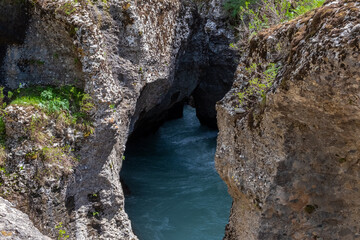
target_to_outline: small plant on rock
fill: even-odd
[[[48,114],[55,114],[66,113],[67,117],[71,118],[72,122],[78,122],[78,120],[89,120],[87,116],[90,114],[94,107],[94,105],[90,96],[79,89],[73,86],[52,87],[48,87],[34,86],[35,87],[23,88],[19,88],[10,100],[12,100],[10,104],[25,105],[29,105],[43,109]]]
[[[69,237],[70,236],[66,234],[66,230],[64,228],[62,224],[64,223],[60,222],[59,223],[59,224],[55,226],[55,228],[58,232],[58,236],[57,239],[60,240],[68,239]]]
[[[239,37],[240,41],[235,48],[236,49],[240,46],[246,46],[247,41],[257,34],[260,31],[273,25],[288,21],[316,8],[321,7],[326,0],[302,0],[298,1],[286,0],[227,0],[224,4],[224,8],[229,11],[231,15],[237,24],[240,23],[239,32]]]
[[[249,80],[247,88],[245,90],[238,93],[239,105],[240,107],[246,104],[246,102],[256,102],[260,98],[262,100],[266,99],[266,93],[272,86],[276,77],[279,68],[273,63],[268,64],[267,69],[263,72],[258,72],[258,66],[255,62],[251,66],[245,69],[249,75],[254,77]]]

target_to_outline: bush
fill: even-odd
[[[17,89],[10,99],[11,103],[9,104],[26,105],[30,105],[41,108],[50,114],[56,113],[65,112],[69,114],[73,117],[75,122],[80,118],[85,119],[89,113],[90,113],[94,106],[89,95],[84,93],[83,91],[73,86],[52,87],[48,87],[34,86],[36,87],[22,88]]]
[[[273,25],[292,19],[309,11],[318,7],[322,6],[325,0],[302,0],[298,1],[282,0],[248,0],[250,1],[242,0],[227,0],[224,5],[224,8],[228,10],[234,18],[239,19],[242,25],[241,30],[250,38],[258,32]]]
[[[66,234],[66,231],[64,227],[62,222],[59,223],[59,224],[55,226],[55,229],[58,231],[58,235],[57,239],[59,240],[68,239],[69,237],[70,236]]]
[[[250,1],[242,0],[227,0],[224,4],[224,6],[225,10],[229,11],[231,15],[233,18],[237,18],[241,16],[238,15],[241,13],[241,8],[246,6],[246,2],[248,4],[253,4],[259,1],[257,0],[248,0]]]
[[[247,103],[256,102],[260,100],[262,101],[266,99],[266,95],[267,91],[271,88],[273,84],[279,69],[274,63],[270,63],[266,68],[266,70],[262,72],[258,70],[258,66],[255,62],[248,68],[246,68],[247,73],[252,76],[256,76],[250,79],[248,87],[242,91],[238,93],[239,105],[241,107]]]

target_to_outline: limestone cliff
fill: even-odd
[[[153,128],[167,118],[165,112],[176,106],[180,106],[185,99],[193,95],[204,122],[215,119],[214,103],[226,93],[232,84],[235,65],[232,51],[227,49],[232,36],[231,31],[227,30],[221,7],[222,1],[152,0],[146,1],[124,0],[91,1],[49,0],[23,1],[1,0],[0,5],[0,80],[6,91],[33,85],[49,85],[54,86],[73,85],[86,91],[95,107],[89,112],[94,132],[87,134],[79,129],[74,129],[67,125],[56,127],[57,123],[36,109],[19,106],[10,106],[3,111],[12,113],[4,119],[9,136],[6,141],[5,156],[1,163],[3,168],[0,187],[2,195],[27,214],[41,232],[51,237],[58,237],[57,225],[61,222],[70,239],[138,239],[132,231],[130,222],[124,210],[124,199],[119,174],[122,163],[122,157],[129,134],[136,131],[147,131],[143,127],[149,125]],[[71,165],[44,163],[33,151],[37,146],[27,134],[34,114],[46,122],[38,132],[43,131],[55,141],[42,142],[42,148],[55,147],[62,149],[67,146],[75,151],[69,154]],[[41,181],[30,181],[38,172],[49,171],[53,167],[56,171],[41,175]],[[200,93],[205,90],[214,97],[210,103]],[[225,74],[221,79],[213,76],[213,69]],[[213,87],[219,79],[221,86],[220,90]],[[17,148],[20,154],[13,154]],[[32,187],[25,187],[30,182]],[[73,156],[78,160],[72,162]],[[194,66],[198,67],[189,71]]]
[[[39,230],[34,227],[34,226],[26,214],[23,213],[18,210],[8,201],[0,197],[0,209],[1,211],[0,215],[2,219],[0,222],[0,229],[1,229],[0,233],[1,239],[24,239],[45,240],[49,240],[51,239],[41,234]]]
[[[284,24],[262,31],[250,41],[248,50],[242,57],[236,73],[236,79],[231,90],[217,106],[218,115],[219,135],[216,156],[216,168],[228,186],[233,202],[229,223],[226,229],[226,239],[360,239],[360,192],[358,187],[360,183],[360,124],[360,2],[348,0],[328,2],[322,7]],[[256,72],[264,72],[269,64],[274,64],[278,69],[273,86],[265,97],[249,100],[240,106],[238,94],[249,86],[249,81],[256,77]],[[255,62],[257,71],[248,71]]]

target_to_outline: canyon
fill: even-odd
[[[59,0],[1,0],[0,8],[0,81],[5,93],[35,85],[48,86],[75,86],[88,94],[92,107],[89,111],[91,128],[63,123],[30,106],[9,105],[5,109],[4,119],[6,132],[5,153],[0,162],[3,167],[0,173],[0,207],[4,213],[0,222],[0,234],[11,239],[46,239],[59,237],[59,229],[65,229],[69,239],[113,239],[136,240],[129,217],[125,211],[125,200],[120,175],[127,141],[156,131],[165,121],[181,117],[184,104],[192,104],[196,109],[196,115],[202,124],[219,129],[215,159],[216,169],[228,187],[233,203],[224,239],[360,239],[359,197],[360,139],[359,124],[360,2],[351,0],[327,1],[323,6],[298,18],[262,31],[248,41],[245,52],[235,51],[228,46],[236,40],[236,31],[231,26],[222,0],[199,1],[183,0],[150,0],[146,1],[124,0],[71,1]],[[272,87],[262,99],[246,103],[245,107],[239,106],[238,93],[244,90],[254,76],[247,70],[254,62],[264,71],[270,64],[275,64],[278,70]],[[63,162],[43,162],[36,152],[46,149],[74,149]],[[45,123],[34,132],[45,132],[52,141],[38,141],[39,137],[31,137],[34,115]],[[27,228],[17,226],[17,217]]]

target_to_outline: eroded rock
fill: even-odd
[[[22,212],[18,210],[8,201],[0,197],[0,214],[1,218],[0,225],[0,239],[6,239],[19,240],[23,239],[46,240],[50,240],[50,238],[44,235],[36,228],[35,228],[33,224],[27,215]]]
[[[359,35],[360,5],[358,1],[338,1],[332,2],[297,19],[261,32],[251,40],[248,53],[241,60],[232,89],[217,106],[218,114],[218,123],[220,130],[216,155],[216,168],[228,186],[233,202],[229,223],[226,229],[226,239],[358,239],[360,235],[360,192],[358,188],[360,181],[360,132],[359,128],[360,120],[360,71],[360,40]],[[246,70],[253,62],[263,69],[270,63],[274,63],[281,67],[274,82],[274,86],[264,100],[245,104],[246,111],[237,111],[238,100],[237,93],[244,90],[247,82],[253,77]]]
[[[213,22],[202,23],[202,32],[214,32],[206,37],[219,35],[229,39],[223,25],[218,28],[214,19],[222,20],[220,11],[222,1],[215,0],[202,3],[203,10],[199,11],[196,4],[191,1],[155,0],[148,1],[122,0],[92,1],[38,0],[31,1],[31,6],[27,10],[28,16],[24,21],[26,29],[20,42],[6,41],[2,49],[3,63],[1,67],[4,85],[9,89],[37,84],[55,86],[69,84],[85,89],[94,104],[94,108],[91,113],[94,131],[85,138],[83,133],[77,139],[74,129],[45,129],[47,134],[57,133],[75,144],[82,139],[76,152],[79,161],[68,177],[58,176],[50,186],[54,183],[61,185],[61,191],[54,187],[56,198],[44,188],[35,184],[34,188],[42,194],[50,197],[40,202],[36,194],[29,196],[30,206],[43,206],[37,215],[27,212],[38,228],[45,234],[55,237],[55,231],[50,227],[56,225],[59,218],[65,218],[63,225],[72,239],[117,239],[130,240],[137,239],[132,231],[130,221],[124,210],[124,198],[119,175],[122,163],[122,158],[128,136],[135,128],[135,123],[147,116],[159,121],[158,116],[191,94],[199,83],[199,79],[189,79],[175,80],[178,59],[187,46],[193,32],[194,19],[200,16]],[[23,123],[15,123],[7,130],[15,137],[10,141],[14,144],[7,146],[8,153],[18,149],[14,164],[23,161],[28,149],[14,140],[25,136],[28,120],[34,116],[16,109],[17,113],[11,114],[13,118],[24,119]],[[23,1],[11,1],[11,3],[18,4]],[[48,221],[43,226],[42,221]],[[4,5],[10,4],[5,0]],[[216,41],[209,42],[216,45]]]

